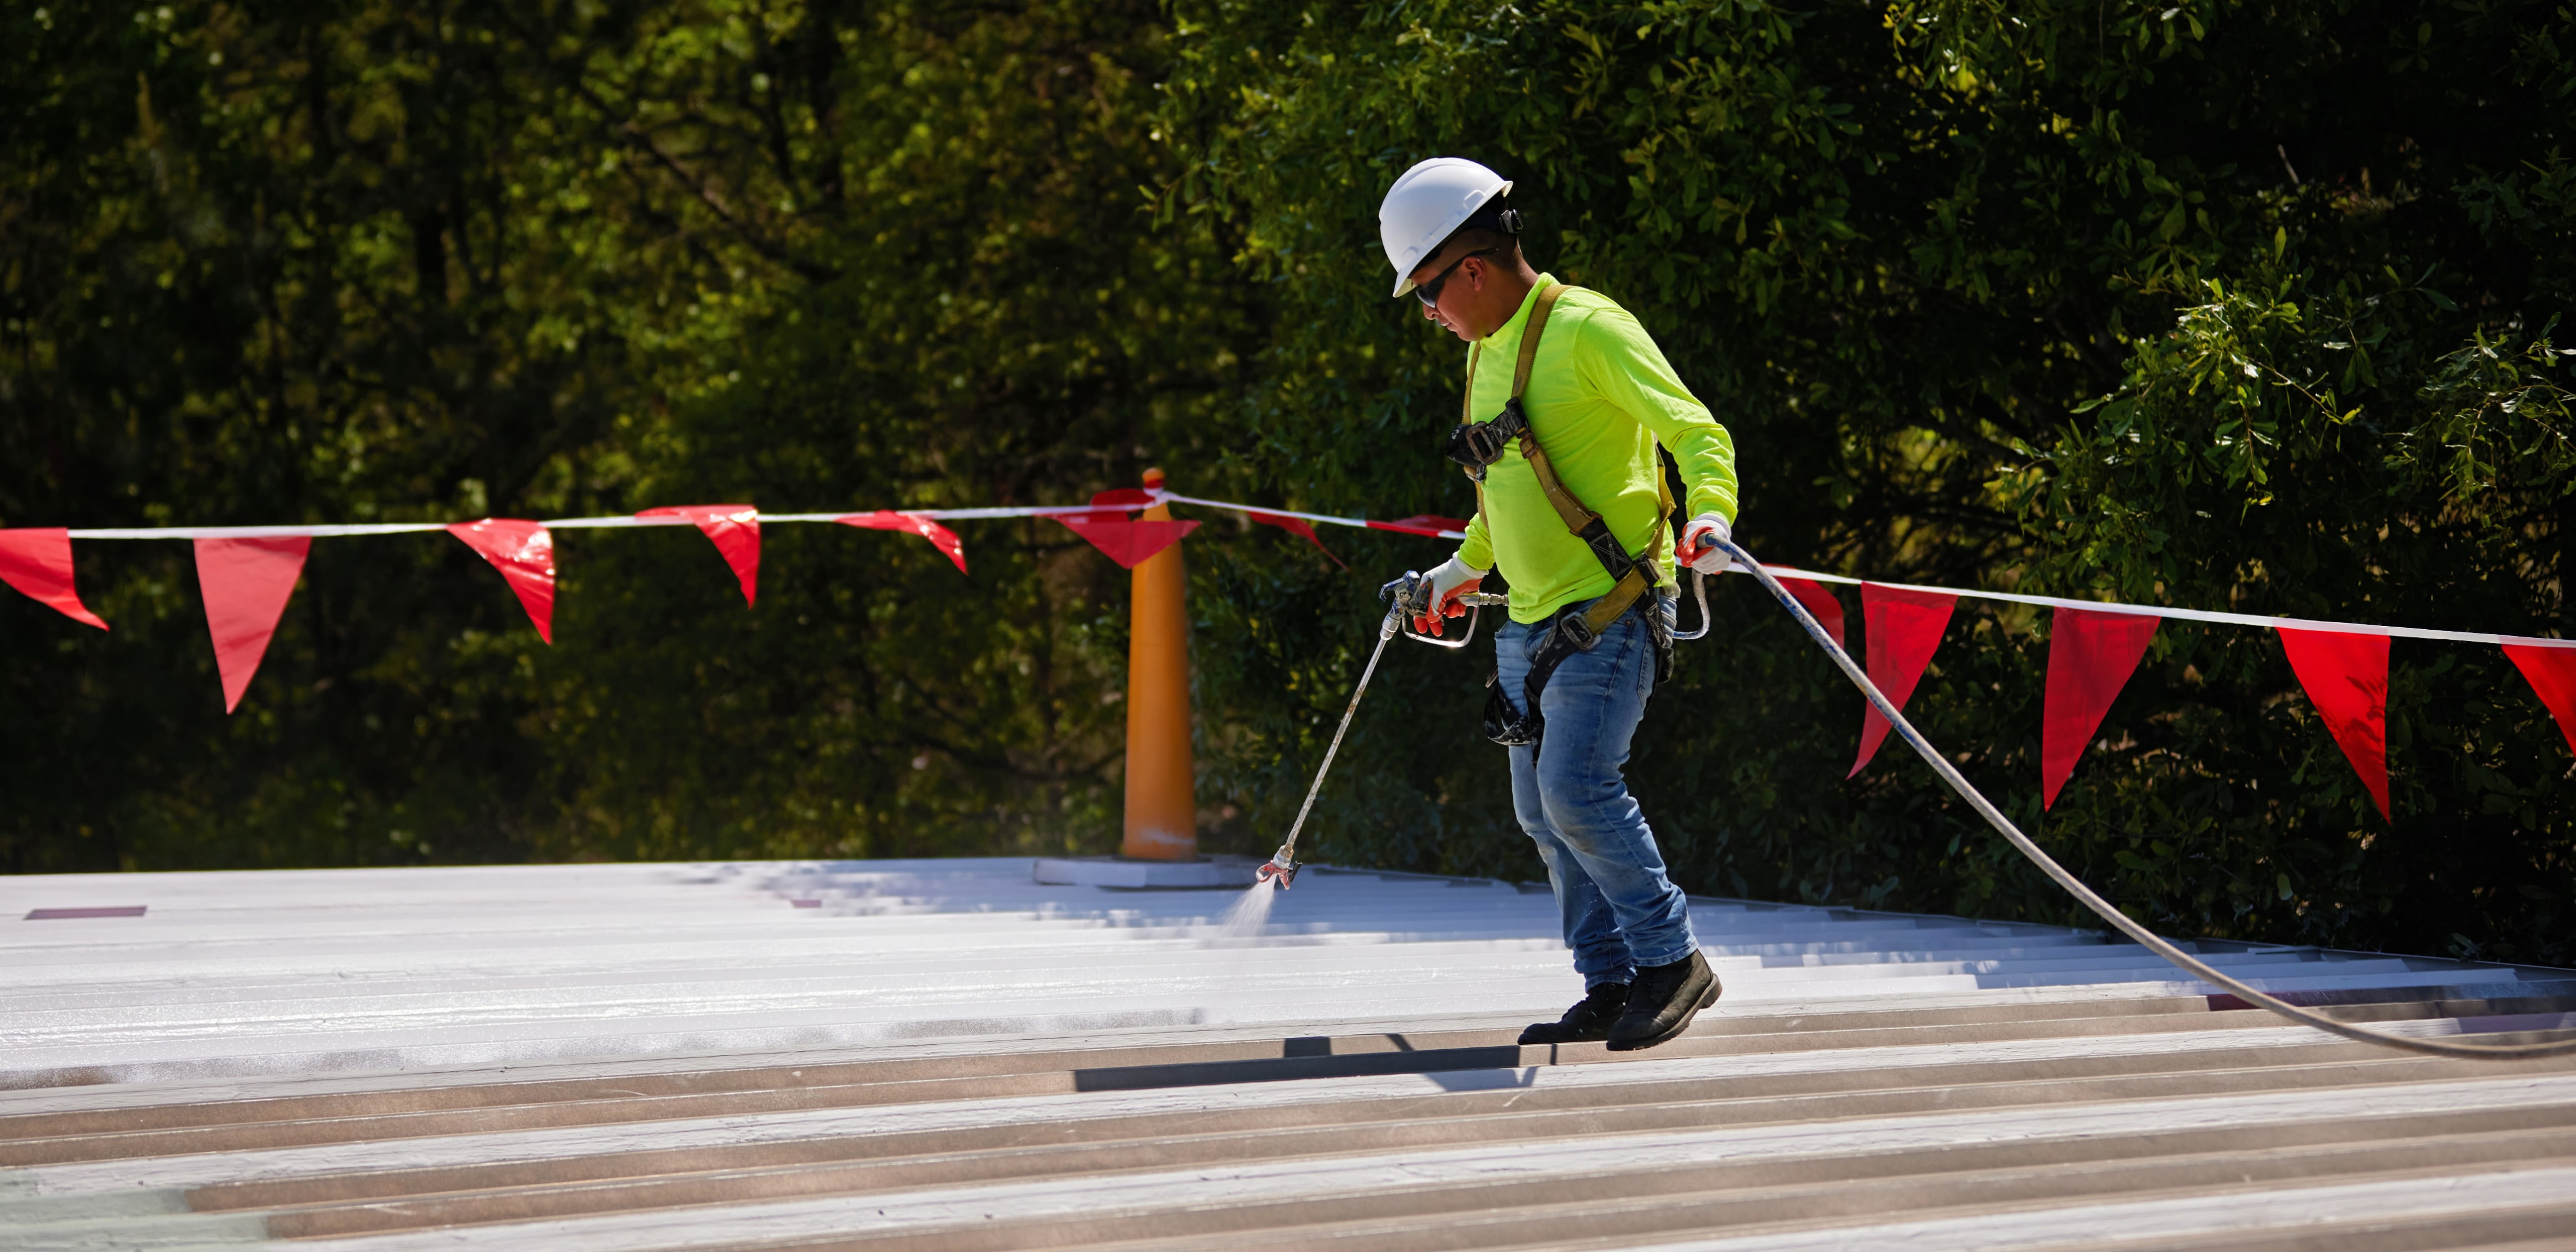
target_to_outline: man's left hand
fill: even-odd
[[[1683,530],[1677,554],[1679,564],[1705,574],[1719,574],[1728,568],[1732,557],[1723,545],[1731,542],[1731,532],[1727,518],[1711,511],[1699,515],[1686,524]]]

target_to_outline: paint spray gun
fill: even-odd
[[[1288,835],[1272,858],[1257,869],[1258,879],[1276,882],[1281,889],[1289,889],[1300,866],[1293,858],[1297,840],[1388,641],[1400,633],[1421,642],[1446,649],[1462,648],[1472,640],[1481,608],[1505,603],[1505,597],[1488,593],[1471,593],[1455,598],[1472,610],[1467,629],[1455,640],[1431,636],[1412,629],[1411,620],[1430,612],[1431,577],[1418,571],[1411,571],[1383,585],[1378,593],[1389,607],[1379,626],[1377,641]]]
[[[1431,577],[1418,571],[1411,571],[1381,587],[1379,595],[1389,606],[1378,630],[1378,639],[1292,827],[1273,857],[1258,868],[1257,877],[1287,890],[1300,867],[1294,858],[1295,844],[1388,641],[1399,633],[1419,642],[1446,649],[1461,649],[1473,640],[1482,608],[1505,605],[1507,596],[1474,591],[1455,598],[1470,609],[1470,621],[1456,639],[1431,636],[1412,628],[1412,621],[1431,611]],[[1697,570],[1688,570],[1699,613],[1698,630],[1671,636],[1678,641],[1696,640],[1708,634],[1709,624],[1705,579]],[[1685,570],[1693,554],[1682,554]]]

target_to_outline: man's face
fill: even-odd
[[[1462,340],[1472,342],[1490,334],[1496,327],[1478,325],[1477,298],[1492,279],[1491,260],[1482,254],[1469,253],[1462,256],[1454,254],[1438,256],[1410,276],[1419,289],[1417,294],[1432,297],[1421,301],[1424,317],[1435,321]]]

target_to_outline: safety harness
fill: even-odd
[[[1660,500],[1657,524],[1641,555],[1631,556],[1598,513],[1588,508],[1563,484],[1530,427],[1523,400],[1541,337],[1553,306],[1568,288],[1555,283],[1540,291],[1521,339],[1510,396],[1496,418],[1480,423],[1473,419],[1474,383],[1482,349],[1481,341],[1472,352],[1460,425],[1451,433],[1444,455],[1461,464],[1476,486],[1479,519],[1486,517],[1485,472],[1514,444],[1567,529],[1585,544],[1615,581],[1612,590],[1585,608],[1569,607],[1555,614],[1526,674],[1523,711],[1515,713],[1494,672],[1487,677],[1491,691],[1483,718],[1483,730],[1492,741],[1509,746],[1537,745],[1544,731],[1539,699],[1554,670],[1571,655],[1592,650],[1604,633],[1632,608],[1644,603],[1649,632],[1656,646],[1657,684],[1669,680],[1672,655],[1671,629],[1652,590],[1661,582],[1651,555],[1660,548],[1673,501],[1660,463],[1656,466]]]

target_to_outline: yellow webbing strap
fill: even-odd
[[[1659,490],[1660,507],[1657,528],[1646,550],[1610,592],[1585,613],[1586,624],[1596,636],[1604,631],[1622,615],[1648,588],[1647,565],[1660,545],[1664,525],[1672,510],[1672,499],[1659,462],[1655,467]]]
[[[1539,292],[1518,350],[1511,396],[1517,399],[1524,393],[1533,368],[1537,347],[1554,306],[1568,288],[1562,284],[1551,284]]]
[[[1570,532],[1579,534],[1598,517],[1564,486],[1533,433],[1525,429],[1518,441],[1519,450],[1532,469],[1544,493]],[[1544,328],[1555,304],[1567,288],[1555,283],[1540,292],[1519,345],[1511,396],[1517,400],[1524,394]]]

